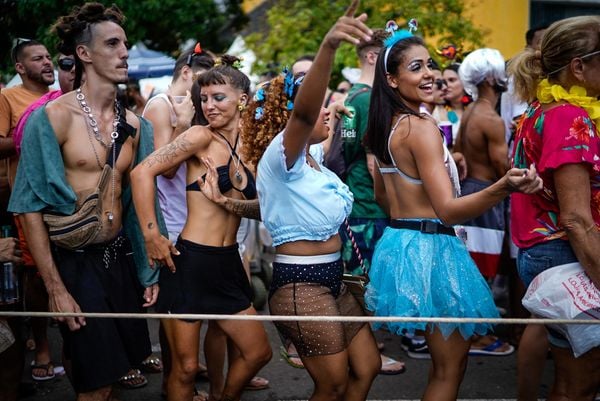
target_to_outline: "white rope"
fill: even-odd
[[[513,318],[461,318],[439,317],[409,317],[391,316],[387,317],[379,316],[295,316],[273,315],[253,315],[243,314],[231,315],[209,314],[177,314],[143,313],[76,313],[5,311],[0,311],[0,317],[75,317],[98,318],[122,318],[145,319],[170,319],[193,320],[235,320],[264,321],[314,321],[341,322],[410,322],[433,323],[479,323],[502,324],[574,324],[593,325],[600,324],[600,320],[572,319]]]

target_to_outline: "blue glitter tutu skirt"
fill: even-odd
[[[414,230],[388,227],[377,244],[369,273],[371,280],[365,293],[366,307],[378,316],[421,317],[444,317],[495,318],[499,316],[489,287],[481,275],[461,240],[455,236],[440,234],[427,234]],[[480,323],[435,323],[446,339],[457,328],[466,340],[474,334],[484,335],[492,328],[492,324]],[[427,322],[386,322],[374,324],[374,329],[384,325],[395,334],[412,333],[416,330],[426,330]]]

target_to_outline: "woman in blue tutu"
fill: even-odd
[[[387,210],[392,220],[376,247],[370,273],[371,280],[366,293],[367,307],[379,316],[494,318],[498,316],[489,287],[482,277],[452,225],[480,215],[516,190],[531,194],[541,188],[541,181],[532,165],[529,169],[512,169],[493,185],[480,192],[459,198],[458,172],[452,156],[444,145],[443,138],[433,119],[419,113],[420,103],[432,101],[434,80],[431,58],[422,39],[389,23],[392,32],[378,58],[372,93],[366,144],[376,157],[379,166],[375,175],[376,198]],[[423,400],[455,400],[464,374],[472,334],[487,334],[491,324],[467,324],[387,323],[389,330],[397,334],[417,332],[424,335],[430,351],[433,365]]]

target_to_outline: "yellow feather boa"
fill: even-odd
[[[548,80],[544,79],[538,84],[537,91],[537,99],[543,104],[554,102],[565,101],[571,104],[583,108],[588,114],[590,119],[594,121],[598,128],[600,125],[600,100],[594,97],[588,96],[585,88],[578,86],[572,86],[568,92],[564,87],[556,84],[550,84]]]

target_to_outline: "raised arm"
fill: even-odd
[[[136,166],[131,173],[131,182],[133,198],[140,225],[145,241],[150,267],[154,266],[155,261],[166,264],[173,272],[175,267],[170,255],[177,252],[172,243],[160,234],[156,215],[154,207],[155,203],[155,185],[154,181],[155,177],[182,163],[198,151],[206,147],[210,141],[204,127],[193,127],[180,135],[172,142],[153,152],[141,163]]]
[[[321,112],[322,102],[328,86],[334,58],[338,47],[344,41],[354,45],[358,44],[361,39],[369,40],[372,32],[364,23],[368,17],[365,13],[357,17],[354,16],[359,3],[359,0],[353,0],[343,16],[339,18],[335,24],[326,35],[322,42],[314,61],[301,86],[295,100],[294,109],[286,128],[286,133],[283,140],[285,150],[286,162],[288,168],[294,165],[299,156],[304,152],[316,122]]]
[[[164,98],[154,100],[144,112],[144,116],[152,123],[154,131],[154,144],[156,149],[163,147],[177,138],[182,133],[190,128],[194,112],[193,105],[191,101],[191,95],[188,90],[186,95],[182,102],[177,103],[169,96],[176,118],[176,125],[172,126],[170,108]],[[177,170],[177,166],[162,174],[162,175],[168,178],[172,178]]]

